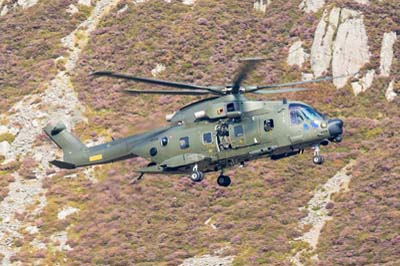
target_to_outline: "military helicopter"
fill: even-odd
[[[106,71],[100,71],[90,74],[95,77],[108,77],[176,88],[172,90],[141,90],[125,89],[123,92],[133,95],[144,94],[192,95],[212,95],[212,97],[200,100],[183,107],[174,113],[166,116],[169,125],[141,134],[131,136],[91,147],[86,146],[68,131],[63,123],[49,124],[44,128],[45,133],[63,150],[64,161],[54,160],[49,163],[61,168],[70,169],[86,166],[108,163],[135,157],[141,157],[150,161],[147,167],[135,170],[139,173],[138,180],[145,174],[188,174],[190,179],[195,182],[202,181],[206,172],[220,171],[217,181],[218,185],[226,187],[231,183],[231,178],[223,173],[225,169],[236,165],[244,166],[245,162],[261,158],[276,160],[302,153],[307,148],[314,148],[313,163],[322,164],[324,160],[320,153],[320,145],[326,146],[330,142],[341,143],[343,132],[343,121],[339,119],[329,119],[304,102],[283,100],[279,101],[264,101],[248,100],[244,94],[267,94],[303,91],[308,89],[291,87],[302,84],[331,80],[338,77],[324,77],[312,80],[260,86],[241,85],[248,75],[262,59],[258,58],[241,59],[241,65],[231,84],[223,86],[206,86],[139,77]]]

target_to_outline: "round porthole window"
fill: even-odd
[[[157,149],[154,147],[152,147],[149,152],[151,156],[155,156],[157,153]]]
[[[166,146],[168,143],[168,138],[167,137],[163,137],[161,140],[161,144],[162,146]]]

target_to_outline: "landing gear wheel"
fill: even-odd
[[[315,164],[319,164],[319,165],[323,164],[324,160],[323,156],[317,155],[313,157],[313,163]]]
[[[204,174],[200,171],[195,171],[190,175],[190,179],[195,182],[199,182],[203,180],[204,178]]]
[[[342,140],[342,135],[338,135],[340,136],[335,137],[334,141],[337,143],[340,143]]]
[[[220,175],[217,180],[218,185],[225,187],[229,186],[231,182],[231,180],[229,176],[221,175]]]

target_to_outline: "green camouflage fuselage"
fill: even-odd
[[[247,100],[243,95],[228,95],[223,97],[207,99],[186,106],[168,118],[172,126],[161,128],[142,134],[132,136],[92,147],[87,147],[80,143],[77,139],[64,129],[63,124],[55,125],[48,125],[44,130],[64,151],[64,161],[53,161],[52,163],[63,168],[72,168],[89,165],[106,163],[134,157],[141,157],[146,159],[150,162],[148,167],[136,170],[143,173],[178,173],[191,172],[194,166],[203,172],[214,171],[247,161],[263,157],[269,157],[273,159],[279,159],[300,153],[304,149],[327,141],[331,136],[327,126],[329,122],[322,116],[311,117],[305,110],[314,110],[304,103],[298,102],[274,101],[257,101]],[[300,118],[295,114],[296,110],[301,110],[304,109]]]

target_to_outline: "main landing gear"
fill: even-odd
[[[314,152],[313,161],[314,164],[318,164],[320,165],[324,163],[324,157],[319,154],[320,150],[319,145],[316,145],[312,148],[314,148]]]
[[[204,173],[198,170],[198,166],[196,165],[195,165],[192,170],[192,172],[190,176],[188,177],[194,182],[201,182],[204,178]],[[224,175],[222,170],[222,173],[218,176],[217,181],[218,185],[224,187],[226,187],[230,185],[231,184],[231,180],[229,176]]]
[[[220,176],[218,176],[217,181],[218,185],[225,187],[229,186],[231,182],[231,180],[229,176],[222,175],[224,174],[222,172]]]

